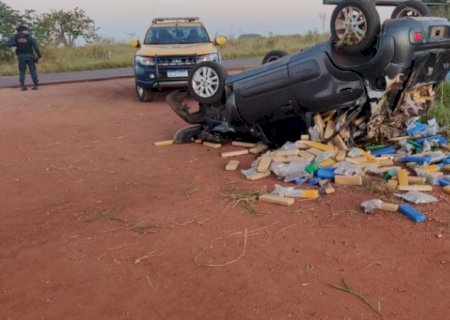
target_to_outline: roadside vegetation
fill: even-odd
[[[78,47],[74,46],[60,47],[44,46],[42,49],[44,58],[39,63],[39,72],[43,73],[56,72],[78,71],[107,68],[128,67],[132,66],[134,53],[136,49],[132,48],[126,43],[119,43],[109,40],[98,39],[96,43]],[[233,59],[253,57],[261,57],[270,50],[275,49],[279,49],[287,51],[291,53],[313,45],[318,42],[329,38],[329,34],[320,34],[316,32],[309,32],[304,35],[280,36],[237,39],[230,39],[225,46],[221,47],[220,50],[223,59]],[[8,76],[17,75],[17,65],[14,59],[9,61],[5,60],[0,63],[0,76]]]

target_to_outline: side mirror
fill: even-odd
[[[215,44],[219,46],[223,46],[227,41],[225,37],[223,36],[217,36],[215,39]]]
[[[141,46],[140,41],[138,39],[134,39],[130,41],[129,40],[129,45],[133,48],[140,48]]]

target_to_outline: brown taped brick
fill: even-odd
[[[258,200],[264,202],[286,206],[290,206],[294,204],[295,202],[296,201],[292,198],[288,198],[274,195],[268,194],[264,194],[259,196]]]
[[[355,185],[355,186],[359,185],[359,186],[363,184],[362,177],[360,176],[347,176],[337,175],[335,178],[335,182],[336,184],[347,185]]]
[[[238,169],[240,162],[237,160],[230,160],[226,166],[225,169],[227,171],[234,171]]]
[[[256,143],[252,143],[237,141],[232,141],[232,145],[235,146],[247,148],[254,148],[256,145]]]
[[[243,150],[239,150],[227,152],[223,152],[221,155],[222,158],[233,157],[235,156],[246,155],[249,153],[248,149],[241,149]]]

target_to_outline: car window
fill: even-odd
[[[210,41],[207,33],[204,27],[200,26],[175,26],[171,27],[154,27],[149,30],[145,39],[145,44],[168,44],[191,43],[204,43]]]

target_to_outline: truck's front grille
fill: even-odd
[[[156,59],[157,64],[160,66],[192,66],[196,64],[196,57],[194,56],[158,56]]]

